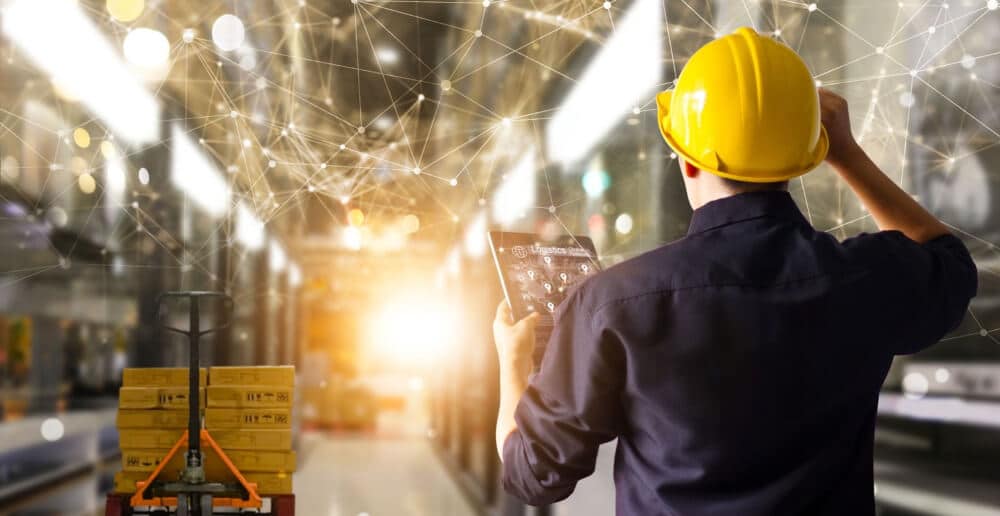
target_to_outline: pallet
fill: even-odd
[[[105,516],[137,516],[145,514],[154,514],[151,512],[137,512],[129,503],[131,494],[109,493],[106,499]],[[295,516],[295,495],[275,495],[269,497],[271,502],[271,510],[267,513],[252,513],[254,514],[264,516],[268,515],[273,516]],[[156,514],[172,514],[168,512],[160,512]]]

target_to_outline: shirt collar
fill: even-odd
[[[690,235],[737,222],[763,217],[775,217],[803,223],[808,223],[787,191],[778,190],[776,191],[763,191],[742,193],[709,202],[693,212],[687,235]]]

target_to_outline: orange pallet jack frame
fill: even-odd
[[[208,444],[216,453],[227,469],[232,473],[239,483],[248,493],[247,499],[235,498],[212,498],[213,507],[260,508],[263,501],[256,491],[256,484],[248,482],[242,474],[232,463],[224,452],[212,438],[207,430],[201,429],[200,434],[201,441]],[[147,489],[173,457],[184,447],[188,447],[188,431],[184,433],[145,481],[137,482],[137,492],[131,496],[129,503],[132,507],[145,506],[159,506],[174,507],[178,505],[176,497],[156,497],[148,498],[144,495]]]
[[[175,514],[179,516],[204,516],[214,514],[214,508],[247,509],[258,515],[293,516],[295,510],[294,495],[270,496],[271,506],[269,513],[260,512],[264,505],[255,483],[248,482],[206,430],[201,428],[199,405],[199,343],[200,337],[228,326],[229,322],[210,330],[200,330],[199,301],[206,298],[222,298],[226,303],[226,307],[231,309],[232,301],[226,294],[215,292],[171,292],[161,295],[157,302],[159,306],[166,298],[183,298],[189,301],[189,326],[187,330],[165,326],[165,329],[187,336],[190,342],[189,355],[189,384],[190,392],[188,428],[146,479],[137,483],[137,491],[133,494],[109,494],[106,501],[105,516],[128,516],[140,514]],[[203,467],[202,443],[206,442],[236,479],[237,483],[206,482]],[[186,466],[179,481],[163,482],[157,478],[167,465],[182,449],[186,449]]]

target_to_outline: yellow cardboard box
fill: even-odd
[[[209,375],[210,385],[277,386],[290,387],[294,386],[294,366],[216,366],[210,368]]]
[[[213,385],[208,388],[208,406],[215,407],[232,407],[263,408],[267,407],[288,408],[292,407],[292,387],[274,386],[245,386]]]
[[[228,453],[232,450],[254,450],[277,451],[289,450],[292,446],[292,435],[291,430],[256,429],[216,429],[210,431],[210,435],[222,449]]]
[[[296,463],[295,451],[269,451],[233,450],[225,452],[235,467],[241,472],[256,472],[289,473],[294,471]],[[122,470],[130,472],[152,472],[169,453],[169,449],[122,449]],[[215,480],[232,478],[222,460],[212,452],[206,452],[203,461],[206,478]],[[186,463],[184,450],[180,450],[170,460],[164,468],[161,474],[167,476],[162,478],[178,478]]]
[[[119,446],[123,449],[170,449],[178,440],[183,435],[184,429],[121,429],[119,432]]]
[[[119,409],[117,416],[116,424],[118,428],[172,429],[186,429],[188,421],[188,410],[153,410],[131,409]]]
[[[284,408],[245,408],[241,409],[208,407],[205,412],[205,428],[210,430],[225,429],[286,429],[291,427],[291,418],[290,409]]]
[[[189,368],[126,368],[123,370],[122,385],[129,387],[158,387],[185,386],[189,385]],[[199,385],[204,386],[207,382],[207,372],[205,368],[201,368],[199,376]]]
[[[145,481],[150,472],[119,471],[114,476],[113,493],[136,493],[136,483],[139,481]]]
[[[269,451],[247,450],[226,450],[225,452],[236,468],[243,472],[255,472],[290,473],[294,471],[296,466],[296,453],[292,451]]]
[[[179,386],[177,387],[122,387],[119,392],[119,408],[128,409],[184,409],[189,407],[189,386]],[[205,408],[205,388],[199,388],[200,398],[200,407]]]
[[[244,478],[248,481],[257,485],[258,494],[265,495],[292,494],[293,488],[292,475],[288,473],[273,473],[249,472],[244,474]]]

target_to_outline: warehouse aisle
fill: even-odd
[[[395,516],[399,515],[422,516],[472,516],[476,513],[463,497],[436,457],[428,442],[421,438],[384,438],[364,436],[330,436],[314,433],[305,433],[301,439],[299,452],[300,462],[294,478],[297,500],[297,513],[320,516]]]

